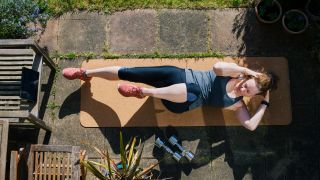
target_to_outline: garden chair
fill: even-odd
[[[51,68],[51,71],[56,72],[56,67],[53,61],[49,57],[33,40],[29,39],[15,39],[13,40],[0,40],[0,119],[8,119],[10,122],[10,124],[17,123],[19,126],[22,123],[35,125],[47,131],[51,131],[51,128],[45,124],[46,123],[39,118],[39,97],[41,89],[41,80],[42,68],[43,62]],[[22,75],[22,69],[25,68],[31,69],[38,73],[38,84],[36,89],[37,91],[35,98],[35,101],[26,101],[20,97],[22,84],[21,84],[23,76]],[[29,121],[24,121],[27,119]]]
[[[18,176],[27,177],[28,180],[38,180],[42,179],[63,180],[67,179],[70,180],[79,180],[81,176],[80,167],[80,146],[54,145],[31,145],[29,150],[19,151],[21,152],[13,151],[11,152],[10,173],[10,180],[16,180]],[[19,166],[19,161],[27,161],[27,171],[28,177],[24,174],[19,174],[21,171],[21,164]]]

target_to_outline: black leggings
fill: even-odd
[[[173,66],[154,66],[150,67],[131,67],[133,68],[125,67],[119,68],[118,75],[120,79],[129,81],[142,83],[158,88],[162,87],[166,87],[174,84],[185,83],[187,88],[187,101],[183,103],[177,103],[162,99],[161,100],[165,107],[172,112],[177,113],[181,113],[189,110],[189,105],[197,99],[200,93],[200,88],[196,84],[192,84],[186,83],[186,78],[185,71],[184,69]]]

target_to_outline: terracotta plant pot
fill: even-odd
[[[282,8],[280,4],[277,0],[262,0],[258,2],[258,3],[255,7],[255,12],[258,19],[260,21],[264,23],[274,23],[278,21],[281,17],[282,13]]]
[[[309,24],[309,22],[307,16],[301,11],[296,9],[292,9],[284,13],[284,15],[282,18],[282,24],[285,30],[290,33],[293,34],[299,34],[305,31],[307,28]]]

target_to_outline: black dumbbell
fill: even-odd
[[[169,143],[173,146],[177,146],[182,153],[183,156],[187,158],[190,163],[194,157],[194,155],[191,151],[187,150],[181,145],[178,142],[178,140],[174,135],[169,138]]]
[[[165,145],[163,141],[158,137],[155,142],[155,144],[157,147],[161,149],[162,148],[167,152],[171,154],[174,159],[179,162],[182,157],[182,155],[181,154],[177,152],[173,152],[169,147]]]

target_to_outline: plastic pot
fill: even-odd
[[[284,13],[283,17],[282,18],[282,24],[285,30],[290,33],[293,34],[299,34],[305,31],[307,28],[309,24],[308,18],[307,17],[304,12],[301,11],[297,9],[293,9]]]
[[[281,17],[282,13],[282,8],[280,4],[277,0],[260,0],[255,7],[255,12],[258,19],[260,21],[264,23],[268,23],[268,24],[277,22]]]

